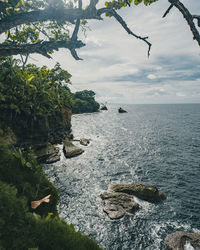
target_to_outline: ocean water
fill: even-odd
[[[170,233],[177,231],[195,232],[200,231],[200,104],[184,104],[180,105],[122,105],[129,113],[118,114],[118,106],[114,105],[108,106],[108,111],[90,114],[73,115],[72,122],[73,134],[76,139],[85,138],[92,139],[88,147],[81,146],[85,151],[82,155],[71,159],[66,159],[62,156],[61,161],[44,167],[45,172],[58,189],[60,194],[60,199],[58,207],[60,215],[66,222],[74,224],[76,230],[85,233],[95,240],[106,249],[111,250],[165,250],[164,238]],[[127,215],[119,220],[110,220],[103,211],[103,205],[100,195],[111,183],[130,183],[139,182],[156,185],[168,197],[165,201],[155,205],[144,201],[139,201],[142,208],[133,215]]]

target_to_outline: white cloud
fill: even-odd
[[[179,92],[177,92],[176,95],[178,97],[185,97],[186,95],[186,94]]]
[[[157,78],[157,76],[153,74],[149,74],[148,73],[147,78],[152,80]]]
[[[200,65],[199,67],[200,51],[197,42],[193,40],[192,34],[186,22],[177,10],[173,8],[166,18],[162,19],[163,14],[169,6],[168,1],[159,1],[149,7],[141,5],[135,6],[131,8],[123,8],[120,12],[126,21],[129,27],[137,34],[143,36],[149,36],[149,41],[153,44],[150,57],[147,57],[148,46],[143,42],[127,34],[119,24],[112,18],[107,18],[103,21],[90,21],[89,25],[92,30],[87,32],[87,37],[79,37],[84,39],[86,43],[85,47],[77,51],[80,57],[84,59],[83,61],[75,61],[67,50],[61,50],[55,53],[52,60],[37,56],[38,65],[48,64],[51,68],[57,61],[72,74],[72,81],[74,89],[93,89],[97,94],[98,100],[122,103],[174,103],[179,101],[184,102],[200,102]],[[200,10],[200,1],[182,0],[195,14],[196,10]],[[102,0],[99,4],[103,4]]]

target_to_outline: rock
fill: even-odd
[[[108,110],[107,106],[105,105],[104,105],[99,109],[102,110]]]
[[[90,141],[90,139],[82,138],[80,140],[80,144],[85,146],[89,145]]]
[[[152,185],[145,184],[139,183],[133,183],[131,184],[114,184],[110,185],[109,189],[112,191],[116,192],[125,193],[132,195],[134,195],[139,198],[146,201],[153,202],[158,202],[166,199],[166,197],[163,193],[158,190],[158,188]]]
[[[53,163],[60,160],[60,157],[59,148],[54,145],[47,143],[46,145],[42,145],[38,146],[35,150],[35,153],[37,158],[40,163],[44,163],[48,164]]]
[[[104,201],[104,207],[103,211],[107,213],[109,218],[112,219],[119,219],[123,217],[126,213],[132,213],[132,214],[139,209],[140,205],[136,203],[131,195],[123,193],[115,192],[110,192],[106,191],[100,195],[101,197]]]
[[[120,107],[118,110],[119,113],[126,113],[128,112]]]
[[[84,150],[74,145],[69,139],[65,139],[63,143],[63,151],[66,158],[69,158],[74,157],[83,153],[84,151]]]
[[[178,233],[178,231],[168,235],[165,239],[165,243],[167,246],[169,250],[182,250],[186,249],[183,247],[187,244],[185,243],[190,243],[190,244],[195,250],[199,250],[200,248],[200,232],[196,233],[188,233],[179,231]]]

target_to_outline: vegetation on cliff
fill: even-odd
[[[83,91],[79,91],[73,94],[72,95],[72,113],[76,114],[79,113],[94,112],[98,111],[100,106],[98,102],[95,101],[95,94],[93,91],[89,90],[85,90]]]
[[[33,149],[35,145],[40,146],[49,142],[54,143],[59,142],[65,136],[69,136],[71,129],[71,121],[72,95],[68,87],[62,84],[63,82],[68,83],[71,76],[67,71],[61,69],[59,63],[51,70],[46,67],[39,68],[34,65],[28,65],[23,68],[19,66],[19,61],[11,58],[1,58],[0,61],[0,162],[0,249],[27,249],[31,248],[56,250],[54,249],[100,249],[96,242],[80,233],[75,231],[73,225],[69,225],[59,218],[56,206],[58,201],[58,193],[56,189],[43,173],[42,167],[38,162],[35,156]],[[49,194],[51,194],[50,203],[43,203],[35,209],[31,209],[31,202],[39,200]]]
[[[71,117],[71,112],[75,113],[92,112],[99,110],[99,104],[94,100],[95,92],[86,90],[77,92],[73,94],[71,92],[67,85],[70,81],[71,75],[65,70],[61,69],[60,65],[57,63],[53,69],[49,69],[45,66],[40,68],[30,64],[25,67],[19,65],[20,61],[8,57],[0,58],[0,120],[9,126],[14,131],[17,136],[19,144],[33,145],[38,144],[38,140],[42,145],[48,142],[55,143],[60,142],[63,138],[65,134],[70,134],[71,130],[71,125],[70,121]]]
[[[41,168],[37,163],[33,155],[29,152],[23,153],[8,145],[4,140],[0,139],[0,249],[23,249],[35,248],[38,249],[48,249],[52,250],[59,249],[88,249],[101,249],[94,241],[78,232],[77,233],[72,225],[68,225],[58,217],[56,207],[58,196],[57,191],[54,186],[50,183],[44,175]],[[51,199],[50,203],[42,203],[37,209],[33,211],[30,205],[30,201],[39,199],[47,194],[51,194]]]

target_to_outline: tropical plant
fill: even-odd
[[[18,134],[22,134],[21,131],[24,130],[24,137],[26,132],[30,134],[32,130],[37,129],[37,131],[41,128],[44,133],[48,133],[51,129],[58,127],[64,127],[70,129],[70,121],[64,118],[66,112],[71,109],[71,94],[69,88],[65,85],[71,81],[69,80],[71,76],[66,70],[61,69],[60,65],[57,63],[53,69],[49,69],[45,66],[39,68],[34,65],[27,65],[23,70],[21,66],[19,66],[19,60],[18,60],[9,57],[0,59],[0,69],[1,73],[0,78],[0,108],[1,120],[7,124]]]

